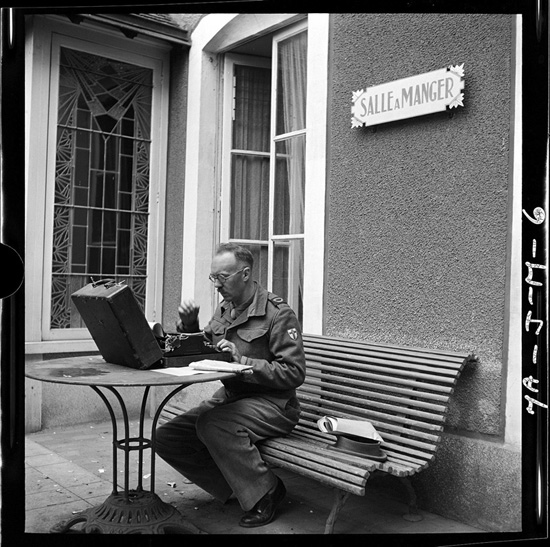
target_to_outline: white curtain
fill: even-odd
[[[307,63],[307,35],[305,31],[280,43],[278,53],[278,66],[279,78],[277,116],[277,134],[283,134],[305,129],[306,105]],[[304,203],[305,149],[305,136],[302,135],[286,139],[284,155],[286,159],[286,170],[288,179],[284,181],[276,181],[276,192],[288,192],[289,209],[285,223],[285,233],[303,233]]]
[[[305,129],[306,125],[307,46],[307,33],[303,32],[278,43],[278,56],[277,135],[284,134]],[[277,173],[281,173],[281,178],[275,180],[275,201],[282,206],[276,207],[275,220],[276,233],[282,235],[300,234],[304,232],[305,148],[305,133],[284,139],[278,146],[287,168],[277,169]],[[288,239],[288,253],[282,252],[286,259],[286,264],[275,262],[275,269],[280,268],[286,278],[287,300],[301,318],[302,312],[303,278],[303,240]],[[278,277],[278,272],[274,271],[274,277]]]
[[[258,278],[263,285],[267,286],[267,276],[269,225],[269,167],[271,99],[271,70],[252,66],[235,65],[235,97],[232,142],[232,154],[230,239],[265,241],[265,244],[247,245],[254,256]]]

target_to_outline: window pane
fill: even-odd
[[[235,103],[232,149],[269,152],[270,142],[271,75],[271,71],[268,69],[255,67],[235,65]]]
[[[305,128],[307,69],[307,33],[303,32],[282,41],[278,45],[276,126],[276,134],[280,135]]]
[[[277,73],[271,74],[271,70],[252,67],[234,67],[234,102],[232,126],[230,212],[229,237],[250,248],[256,258],[256,278],[266,287],[285,298],[302,320],[303,240],[294,238],[269,242],[272,236],[300,235],[304,233],[305,137],[305,112],[307,56],[307,33],[305,31],[275,44],[273,52],[277,57]],[[275,85],[277,90],[274,118],[270,119],[270,96]],[[277,135],[285,135],[274,142],[271,127],[276,124]],[[301,132],[286,138],[286,134],[297,131]],[[270,225],[268,218],[271,210],[273,218]]]
[[[107,173],[105,179],[105,188],[104,207],[107,208],[112,209],[117,207],[116,195],[117,191],[117,187],[118,179],[116,173]]]
[[[101,134],[97,133],[93,133],[92,138],[93,142],[91,150],[92,158],[91,165],[92,169],[102,170],[104,167],[104,155],[105,149],[104,138]]]
[[[267,244],[243,244],[243,246],[249,249],[253,256],[254,260],[254,277],[263,287],[267,287],[268,275],[268,248]]]
[[[232,157],[231,215],[230,237],[239,239],[268,240],[269,218],[269,158],[239,154]]]
[[[72,264],[73,268],[76,266],[80,267],[85,264],[85,255],[86,245],[87,229],[84,227],[75,226],[73,231],[72,260]]]
[[[133,162],[133,157],[131,156],[121,155],[120,160],[120,190],[126,192],[130,192],[132,189]]]
[[[136,289],[137,300],[145,307],[149,194],[149,148],[152,88],[152,70],[63,47],[60,51],[60,77],[54,211],[54,242],[52,266],[52,299],[51,328],[71,328],[84,326],[75,308],[70,303],[70,294],[90,281],[92,275],[97,281],[104,275],[125,281]]]
[[[296,313],[301,323],[303,312],[303,240],[295,240],[277,241],[274,243],[273,292],[286,300]]]
[[[118,232],[117,251],[117,274],[125,274],[129,273],[130,257],[130,238],[131,232],[127,230],[120,229]]]
[[[104,246],[108,246],[113,245],[115,241],[116,227],[116,213],[113,211],[105,211],[103,221],[103,239],[102,241]]]
[[[307,30],[277,43],[277,58],[275,124],[276,131],[273,190],[273,219],[272,232],[274,236],[304,234],[305,153],[306,139],[305,133],[306,125],[307,46]],[[273,243],[272,272],[271,286],[273,291],[283,297],[294,310],[301,322],[303,315],[303,239],[274,239]],[[288,137],[281,137],[294,132],[300,132]]]
[[[115,247],[103,247],[102,266],[102,275],[110,276],[115,273]]]
[[[89,172],[90,174],[89,163],[89,150],[77,148],[75,152],[75,167],[74,184],[75,186],[86,187],[88,186]]]
[[[90,133],[86,131],[77,131],[76,147],[82,147],[80,148],[88,149],[89,147]]]
[[[305,135],[301,135],[276,143],[276,159],[274,203],[274,235],[299,234],[304,233],[304,201],[305,179]]]
[[[269,167],[270,131],[271,69],[250,66],[234,65],[234,112],[232,129],[230,225],[229,234],[232,239],[246,239],[267,241],[269,236]]]

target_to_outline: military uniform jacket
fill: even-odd
[[[253,366],[253,374],[240,375],[223,381],[224,385],[232,393],[237,394],[244,393],[270,395],[282,398],[289,398],[295,395],[295,389],[303,383],[306,368],[300,324],[291,307],[280,298],[256,284],[256,291],[250,305],[235,319],[231,318],[229,304],[225,301],[220,304],[211,320],[204,330],[205,335],[214,345],[224,338],[234,343],[242,356],[241,363]]]

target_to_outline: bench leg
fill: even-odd
[[[417,500],[416,494],[413,487],[411,482],[408,477],[399,477],[402,483],[405,487],[407,491],[409,498],[409,512],[402,517],[411,522],[415,522],[423,520],[423,516],[418,513]]]
[[[350,493],[338,489],[334,489],[334,500],[332,508],[330,513],[327,519],[325,527],[325,534],[332,534],[334,526],[337,516],[349,497]]]

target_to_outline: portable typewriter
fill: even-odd
[[[131,288],[125,284],[109,279],[90,283],[72,294],[71,298],[103,357],[107,362],[139,369],[161,368],[186,366],[190,363],[204,359],[230,361],[231,357],[227,352],[220,352],[206,341],[202,332],[192,333],[165,333],[160,325],[150,326]]]

